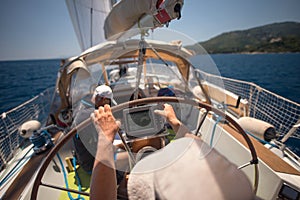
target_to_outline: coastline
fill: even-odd
[[[211,55],[222,54],[238,54],[253,55],[258,55],[262,54],[260,55],[269,54],[300,54],[300,50],[299,52],[262,52],[257,51],[253,52],[225,52],[227,53],[222,52],[212,53],[206,52]]]

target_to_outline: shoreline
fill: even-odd
[[[218,54],[239,54],[250,55],[269,54],[300,54],[300,52],[234,52],[220,53],[222,52],[216,53],[212,53],[206,52],[211,55]]]

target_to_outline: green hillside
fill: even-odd
[[[207,41],[198,43],[204,47],[208,53],[240,53],[263,52],[267,53],[270,52],[300,52],[300,23],[292,22],[286,22],[282,23],[276,23],[258,27],[252,28],[247,30],[224,33]],[[193,46],[189,48],[194,49]]]

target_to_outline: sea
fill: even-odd
[[[300,104],[300,53],[282,53],[280,54],[215,54],[211,55],[212,60],[214,61],[219,71],[222,76],[252,82],[270,91]],[[47,88],[55,85],[55,84],[60,63],[60,59],[52,59],[50,60],[36,60],[14,61],[0,61],[0,78],[1,82],[0,89],[0,114],[10,110],[35,96]]]

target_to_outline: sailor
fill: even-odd
[[[177,118],[171,105],[165,103],[163,111],[155,111],[155,113],[165,117],[167,121],[177,133],[174,141],[162,149],[151,154],[139,161],[133,168],[129,176],[128,183],[128,193],[129,199],[228,199],[255,199],[250,182],[244,173],[219,153],[204,143],[200,138],[190,134],[188,128],[181,123]],[[97,151],[92,176],[90,198],[93,199],[117,199],[117,185],[115,179],[115,163],[113,158],[114,152],[112,143],[117,132],[121,124],[113,116],[109,105],[105,105],[94,112],[94,123],[99,131]]]
[[[73,139],[76,155],[77,160],[79,164],[86,172],[91,173],[93,168],[94,159],[94,155],[96,151],[97,143],[97,132],[93,124],[91,124],[83,129],[78,131],[78,132]],[[92,113],[101,106],[108,105],[112,106],[112,103],[116,104],[113,98],[113,93],[110,87],[106,85],[100,85],[95,89],[93,94],[91,98],[92,105],[86,102],[81,106],[74,119],[73,126],[75,126],[79,124],[85,120],[89,118]]]
[[[96,88],[93,95],[91,100],[94,104],[95,105],[95,109],[97,109],[101,106],[105,106],[103,105],[107,104],[111,106],[112,106],[112,102],[115,106],[116,104],[116,103],[113,98],[113,93],[110,87],[106,85],[101,85],[97,87]]]
[[[122,65],[119,65],[119,78],[120,78],[126,75],[128,70],[128,65],[126,64]]]

